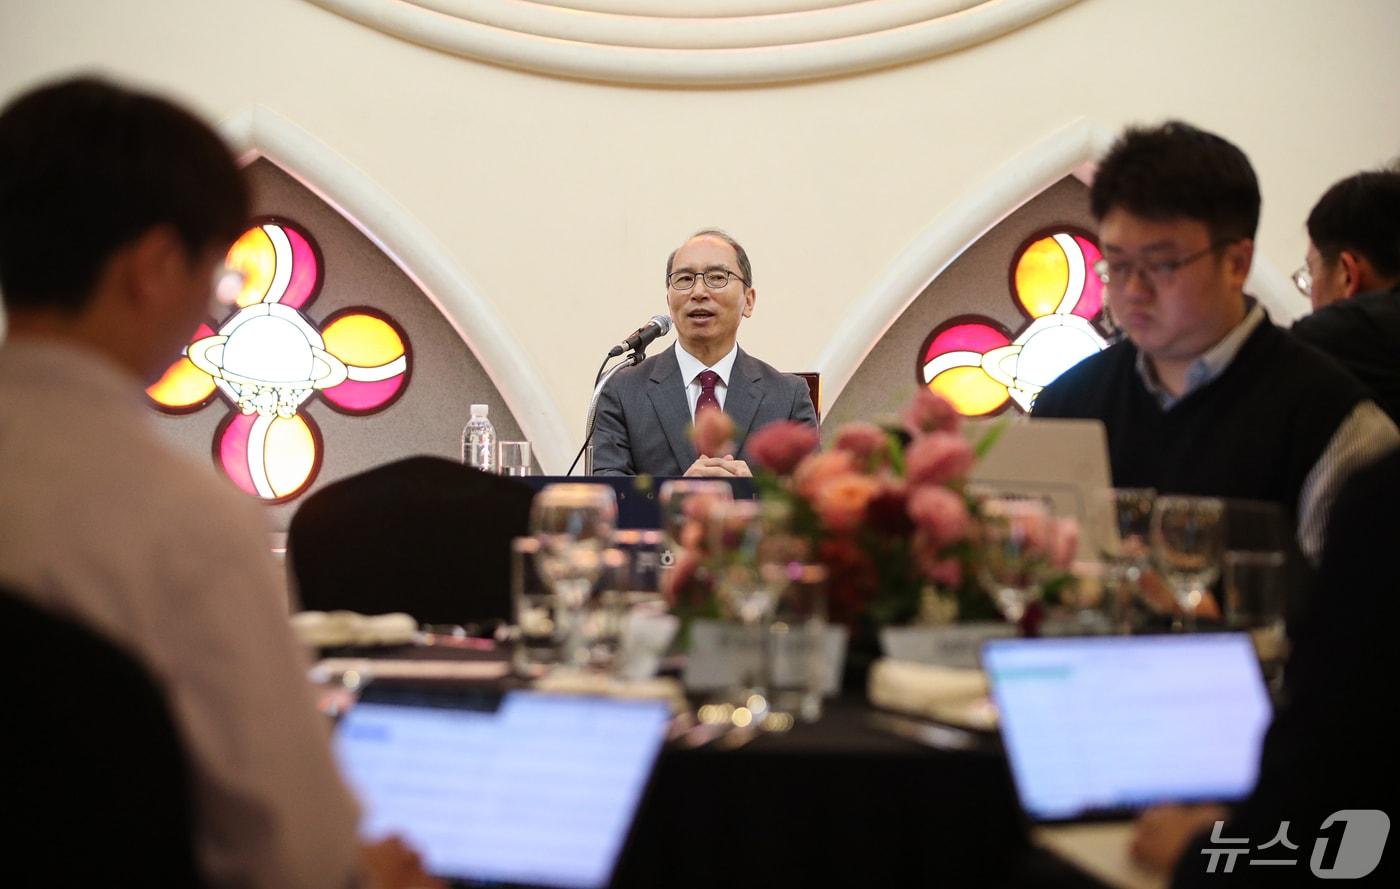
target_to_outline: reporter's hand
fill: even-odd
[[[370,889],[446,889],[445,883],[427,874],[423,869],[420,856],[399,837],[393,836],[377,842],[361,844],[361,860],[363,869],[368,876]]]
[[[1141,866],[1158,873],[1167,874],[1173,871],[1187,846],[1201,832],[1210,829],[1215,822],[1226,820],[1229,814],[1228,809],[1215,805],[1169,805],[1150,808],[1138,818],[1130,848],[1131,855]]]

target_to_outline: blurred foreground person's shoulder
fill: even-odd
[[[315,710],[305,678],[306,661],[288,629],[287,606],[260,511],[211,470],[169,450],[154,425],[142,391],[171,362],[207,313],[214,273],[250,216],[246,187],[231,153],[207,125],[164,99],[90,78],[39,87],[0,110],[0,279],[9,329],[0,356],[0,579],[44,609],[66,615],[118,643],[148,672],[167,699],[189,767],[196,861],[207,886],[344,887],[362,877],[356,804],[334,768],[325,721]]]

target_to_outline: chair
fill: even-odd
[[[162,692],[137,661],[104,638],[78,624],[42,610],[11,591],[0,589],[0,624],[7,633],[0,660],[6,679],[6,729],[0,733],[0,761],[6,765],[4,804],[11,815],[4,842],[8,850],[1,882],[8,886],[90,885],[112,887],[197,886],[188,768],[179,736]]]
[[[532,491],[514,480],[481,472],[440,457],[418,456],[387,464],[327,485],[306,499],[292,518],[287,538],[287,560],[303,608],[310,610],[350,610],[363,613],[410,612],[420,623],[468,624],[510,619],[510,539],[527,534]]]
[[[808,387],[811,400],[817,416],[818,423],[820,423],[822,410],[820,384],[820,372],[795,372],[793,375],[800,377],[805,381]]]

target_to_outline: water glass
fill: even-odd
[[[1219,498],[1168,496],[1158,498],[1154,506],[1151,527],[1152,553],[1157,569],[1172,588],[1178,607],[1185,618],[1184,624],[1178,620],[1176,629],[1195,630],[1198,610],[1209,593],[1209,587],[1219,578],[1224,551],[1225,531],[1225,504]]]
[[[1031,601],[1037,597],[1044,570],[1049,563],[1048,552],[1051,530],[1051,520],[1047,503],[1037,498],[1006,497],[984,500],[981,506],[983,521],[982,559],[979,568],[979,579],[989,592],[1006,620],[1016,623],[1020,621]]]
[[[713,479],[671,479],[662,484],[658,494],[661,528],[666,537],[667,544],[673,551],[679,548],[685,527],[692,522],[700,523],[709,503],[733,501],[732,488],[727,482]]]
[[[556,663],[562,642],[555,617],[555,595],[536,569],[540,542],[531,536],[512,539],[511,548],[510,579],[514,625],[512,631],[513,644],[512,661],[515,672],[522,676],[533,676]]]
[[[604,550],[609,548],[616,521],[616,498],[612,487],[590,484],[553,484],[544,488],[535,496],[530,513],[530,530],[540,545],[536,555],[536,567],[555,595],[555,632],[563,638],[562,663],[582,667],[588,665],[591,658],[588,639],[587,612],[594,585],[604,570]]]
[[[785,588],[780,595],[772,620],[768,625],[769,662],[772,666],[769,679],[772,714],[797,718],[810,722],[820,719],[828,669],[826,654],[827,620],[827,591],[828,571],[824,565],[793,562],[787,566]]]
[[[499,441],[497,447],[497,470],[499,474],[507,476],[521,477],[532,475],[531,452],[531,446],[529,441]]]
[[[1107,508],[1112,519],[1115,533],[1107,542],[1102,554],[1106,565],[1104,584],[1106,591],[1106,608],[1110,622],[1119,633],[1131,633],[1141,621],[1144,609],[1142,602],[1142,578],[1151,567],[1150,533],[1152,511],[1158,493],[1152,488],[1114,488],[1107,492]]]

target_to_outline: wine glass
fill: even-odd
[[[767,640],[769,623],[788,581],[788,565],[804,560],[805,544],[789,530],[791,511],[784,503],[744,500],[715,503],[708,511],[706,526],[716,592],[724,609],[740,622],[756,660],[741,678],[740,700],[760,719],[766,714],[770,667]]]
[[[1048,549],[1051,519],[1048,506],[1043,500],[1027,497],[999,497],[982,501],[982,556],[979,567],[979,579],[990,592],[997,607],[1008,621],[1019,624],[1031,601],[1038,597],[1042,573],[1048,564]]]
[[[1184,623],[1179,619],[1174,622],[1174,628],[1195,631],[1198,608],[1205,599],[1209,587],[1219,577],[1225,542],[1225,503],[1217,498],[1179,496],[1158,497],[1152,513],[1151,538],[1153,557],[1158,570],[1171,586],[1178,605],[1185,618]]]
[[[1132,632],[1143,576],[1151,566],[1150,534],[1152,511],[1158,493],[1152,488],[1114,488],[1106,492],[1108,510],[1116,532],[1107,542],[1102,553],[1108,565],[1106,580],[1112,621],[1120,633]]]
[[[658,497],[661,519],[661,527],[666,536],[668,545],[673,549],[679,548],[683,530],[692,517],[693,505],[689,510],[686,505],[693,498],[705,498],[712,502],[729,502],[733,500],[732,488],[728,483],[715,479],[671,479],[662,484]]]
[[[616,500],[614,490],[608,486],[587,484],[553,484],[544,488],[535,496],[530,513],[530,531],[540,544],[536,557],[538,571],[555,595],[557,634],[563,641],[562,663],[577,666],[586,665],[590,659],[587,623],[590,594],[604,567],[604,552],[612,537],[616,520]]]

